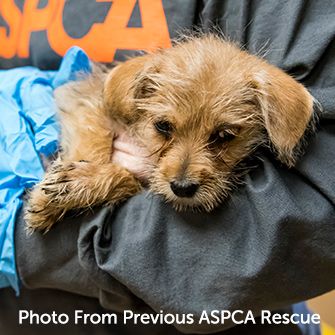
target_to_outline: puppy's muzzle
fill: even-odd
[[[194,196],[199,187],[199,184],[185,181],[174,181],[170,183],[170,187],[173,192],[176,196],[181,197],[190,198]]]

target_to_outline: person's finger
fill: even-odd
[[[148,162],[146,158],[132,155],[123,151],[115,150],[112,156],[112,162],[121,166],[125,168],[131,172],[138,178],[142,179],[146,179],[148,176],[149,171],[148,166]]]
[[[127,153],[131,154],[129,155],[141,156],[145,156],[146,154],[145,150],[141,147],[137,145],[133,142],[127,142],[123,140],[119,139],[115,139],[113,145],[114,149],[120,151]]]
[[[114,139],[113,145],[114,149],[120,151],[131,154],[136,156],[147,157],[149,154],[145,149],[136,142],[133,138],[129,136],[124,132]]]

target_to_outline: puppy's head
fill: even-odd
[[[198,207],[210,211],[229,193],[234,169],[260,144],[270,144],[275,151],[279,160],[290,167],[295,163],[296,149],[312,116],[312,98],[304,87],[282,71],[260,59],[241,50],[232,44],[212,36],[191,39],[172,48],[131,60],[117,67],[108,77],[105,88],[105,103],[116,115],[133,129],[141,141],[152,153],[153,165],[151,183],[152,190],[156,193],[162,194],[178,208]]]

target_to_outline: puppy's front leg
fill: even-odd
[[[28,228],[33,230],[38,229],[48,231],[54,223],[62,218],[66,212],[72,209],[86,209],[96,205],[107,204],[116,204],[137,193],[141,188],[139,181],[127,170],[117,165],[111,163],[103,164],[96,164],[92,162],[81,161],[77,162],[63,162],[58,160],[53,165],[49,171],[47,172],[43,181],[35,186],[30,194],[29,207],[26,212],[25,218]]]

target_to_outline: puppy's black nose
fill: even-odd
[[[195,194],[199,187],[199,184],[182,181],[174,181],[170,183],[170,187],[174,194],[178,196],[179,197],[185,197],[189,198],[193,196]]]

